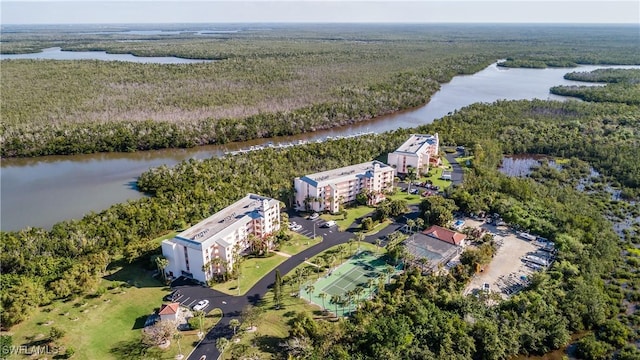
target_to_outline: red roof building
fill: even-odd
[[[160,309],[159,313],[161,320],[176,320],[179,309],[180,303],[171,303],[167,304],[163,304]]]
[[[453,245],[464,247],[465,243],[466,235],[458,232],[435,225],[433,225],[421,233],[431,237]]]

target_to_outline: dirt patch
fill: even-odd
[[[479,273],[474,276],[465,290],[464,294],[475,293],[484,289],[487,290],[485,284],[488,284],[488,291],[500,293],[502,297],[506,299],[510,295],[518,291],[528,284],[528,279],[531,274],[542,267],[529,264],[522,260],[529,255],[548,258],[550,254],[541,251],[542,244],[535,241],[530,241],[519,237],[516,232],[504,226],[495,226],[486,224],[473,220],[466,220],[465,226],[475,227],[479,226],[488,231],[494,234],[494,239],[499,246],[496,254],[490,264]]]

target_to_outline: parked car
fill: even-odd
[[[483,291],[488,293],[489,291],[490,293],[490,284],[485,282],[483,285]]]
[[[295,222],[289,222],[288,227],[290,229],[291,229],[296,226],[297,226],[297,223]]]
[[[332,220],[330,220],[320,226],[324,228],[329,228],[336,225],[336,222]]]
[[[419,189],[411,189],[410,192],[410,194],[417,194],[419,193]]]
[[[193,306],[193,310],[198,311],[205,309],[208,305],[209,304],[209,300],[205,300],[207,299],[203,300],[202,300],[195,305]]]
[[[318,218],[319,216],[319,214],[317,213],[313,213],[309,218],[310,220],[314,220]]]
[[[168,301],[174,302],[179,298],[181,297],[181,294],[179,290],[176,290],[166,296],[165,299]]]
[[[302,226],[298,224],[298,225],[293,226],[291,229],[293,231],[298,231],[302,229],[303,228]]]

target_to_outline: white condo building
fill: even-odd
[[[235,248],[241,253],[247,250],[250,246],[248,239],[250,233],[263,240],[280,229],[280,202],[274,199],[253,194],[249,194],[243,198],[172,238],[162,242],[162,253],[168,260],[169,264],[164,271],[171,277],[187,276],[202,282],[207,282],[214,274],[225,272],[225,265],[230,269],[233,265]],[[202,268],[208,262],[209,266],[205,269]],[[213,261],[218,258],[222,260],[218,262]]]
[[[372,161],[313,174],[294,179],[296,202],[295,207],[299,210],[328,211],[334,213],[339,211],[339,204],[355,201],[357,195],[365,189],[369,191],[369,204],[374,205],[385,198],[383,192],[393,187],[395,172],[393,168],[379,161]]]
[[[438,132],[433,135],[419,134],[412,134],[409,139],[402,144],[396,151],[388,154],[388,164],[396,168],[397,173],[406,174],[408,167],[412,167],[416,169],[416,174],[424,173],[429,170],[429,165],[439,165],[439,141]]]

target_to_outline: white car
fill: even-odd
[[[302,229],[302,226],[300,225],[296,225],[292,227],[291,230],[294,231],[298,231]]]
[[[193,310],[198,311],[205,309],[208,305],[209,304],[209,300],[201,300],[201,301],[197,303],[197,304],[193,306]]]
[[[319,216],[319,214],[317,213],[313,213],[309,218],[310,220],[314,220],[318,218]]]
[[[288,228],[291,229],[296,226],[297,226],[296,222],[291,222],[288,224]]]

